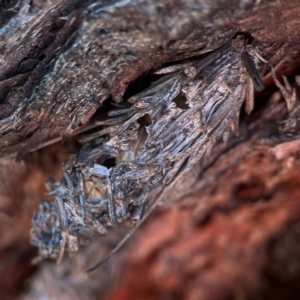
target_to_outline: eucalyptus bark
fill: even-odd
[[[11,282],[22,282],[27,275],[16,279],[12,274],[16,264],[10,250],[21,260],[19,269],[30,270],[32,283],[27,287],[26,296],[31,299],[52,295],[62,298],[85,299],[102,298],[105,292],[107,299],[225,299],[232,297],[236,299],[277,299],[281,293],[289,300],[288,289],[298,290],[292,283],[300,278],[300,255],[298,231],[300,214],[299,195],[299,106],[297,97],[299,77],[295,78],[299,65],[299,20],[300,6],[297,1],[253,1],[249,0],[199,1],[69,1],[58,0],[54,1],[8,1],[0,4],[0,152],[3,168],[0,203],[2,231],[1,254],[3,263],[2,278],[10,278]],[[91,277],[85,274],[85,268],[103,257],[124,235],[127,228],[117,228],[114,234],[97,241],[57,267],[52,263],[43,263],[36,269],[29,268],[29,260],[35,255],[29,245],[29,235],[20,232],[30,229],[30,215],[36,208],[41,193],[32,189],[31,173],[38,177],[54,174],[59,178],[61,171],[57,169],[67,156],[48,149],[66,150],[56,145],[45,148],[35,154],[27,154],[56,140],[66,140],[93,126],[99,114],[107,112],[107,102],[122,104],[146,87],[154,72],[164,67],[204,57],[209,53],[235,40],[241,35],[259,55],[261,62],[259,71],[266,89],[255,95],[255,110],[249,117],[242,113],[238,136],[231,136],[226,146],[222,144],[215,146],[204,169],[200,168],[184,181],[177,192],[169,194],[168,199],[173,206],[158,208],[126,246]],[[15,157],[26,160],[20,166],[7,159]],[[281,78],[283,74],[289,76],[282,85],[272,77]],[[56,162],[52,167],[42,167],[51,159]],[[9,296],[9,284],[0,287]],[[36,207],[28,205],[33,198]],[[18,189],[14,189],[15,182],[19,182]],[[38,156],[41,161],[32,163]]]

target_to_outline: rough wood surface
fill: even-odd
[[[0,3],[0,147],[1,159],[0,212],[1,234],[0,238],[1,274],[0,293],[4,299],[150,299],[298,299],[300,292],[297,283],[300,277],[299,221],[300,217],[299,192],[299,76],[299,33],[298,29],[300,6],[297,1],[232,1],[100,1],[24,1],[12,1]],[[169,205],[158,208],[119,253],[113,256],[103,268],[90,275],[85,273],[86,268],[103,257],[122,237],[127,228],[117,228],[114,234],[95,241],[72,257],[64,259],[58,268],[53,262],[45,262],[33,267],[29,261],[36,256],[36,249],[29,245],[31,218],[45,192],[44,183],[49,175],[58,180],[62,177],[61,163],[68,158],[66,151],[78,146],[76,135],[79,129],[94,125],[92,117],[97,118],[99,112],[106,111],[108,101],[121,102],[143,90],[156,69],[193,57],[199,58],[204,53],[220,47],[236,38],[237,34],[243,34],[266,62],[261,64],[260,72],[266,89],[255,96],[255,111],[249,116],[242,114],[238,136],[230,139],[226,147],[217,145],[211,155],[210,162],[202,173],[195,172],[178,190],[168,196]],[[56,144],[26,155],[53,138],[67,138],[71,140],[63,145]],[[25,160],[17,163],[4,157],[16,156]],[[274,80],[270,70],[273,65],[278,81]]]
[[[34,2],[26,1],[16,7],[16,15],[5,24],[1,31],[1,69],[0,73],[1,87],[1,148],[22,142],[24,146],[17,148],[20,154],[33,148],[54,135],[66,136],[85,124],[104,100],[111,96],[117,102],[121,101],[127,85],[145,72],[162,65],[166,62],[175,58],[183,51],[183,59],[189,52],[205,48],[215,48],[230,40],[235,31],[224,29],[254,4],[250,0],[236,1],[192,1],[187,3],[183,1],[163,1],[159,4],[155,1],[130,1],[125,3],[121,1],[91,2],[57,0],[48,2]],[[193,33],[197,29],[197,36],[186,40],[193,45],[176,42]]]

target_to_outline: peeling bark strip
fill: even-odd
[[[245,41],[239,36],[236,41],[227,44],[203,58],[194,60],[160,70],[159,74],[168,73],[154,83],[147,89],[129,99],[130,107],[111,111],[107,113],[114,118],[102,122],[105,128],[84,139],[86,143],[78,154],[74,155],[65,163],[64,170],[65,174],[60,183],[49,183],[49,193],[54,195],[54,202],[43,202],[38,213],[34,216],[32,232],[32,243],[39,247],[39,259],[50,257],[60,259],[66,248],[70,252],[76,252],[81,244],[87,244],[95,233],[105,234],[108,228],[126,220],[139,225],[168,191],[174,187],[200,160],[204,167],[214,146],[222,140],[226,143],[232,128],[237,130],[240,110],[245,98],[249,74],[248,65],[251,64],[252,71],[257,77],[257,82],[262,82],[256,69],[259,61],[248,46],[247,63],[246,67],[243,58],[246,54],[237,46]],[[114,166],[107,168],[110,159],[114,159]],[[120,246],[126,241],[122,239]]]

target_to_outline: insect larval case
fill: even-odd
[[[147,89],[129,99],[130,107],[109,111],[109,118],[101,123],[103,129],[85,138],[83,148],[64,163],[64,175],[60,182],[47,181],[48,191],[54,200],[41,202],[38,212],[34,215],[31,236],[31,243],[39,247],[39,260],[48,257],[60,260],[65,251],[76,252],[81,244],[88,244],[95,234],[106,234],[109,228],[123,222],[129,222],[139,225],[155,206],[177,181],[199,163],[205,164],[214,145],[221,141],[227,142],[231,128],[236,127],[241,107],[246,97],[246,110],[251,111],[253,99],[249,95],[253,95],[253,87],[263,88],[257,69],[258,59],[253,53],[238,49],[229,43],[202,58],[193,59],[157,71],[163,76]],[[179,105],[177,99],[184,99],[186,103]]]

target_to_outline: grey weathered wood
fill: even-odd
[[[38,1],[24,1],[13,6],[14,1],[8,2],[7,7],[2,9],[3,22],[0,32],[0,145],[2,156],[9,154],[17,150],[21,156],[53,136],[67,136],[86,124],[96,110],[106,98],[112,97],[115,101],[120,102],[128,84],[144,73],[162,66],[166,62],[190,56],[219,47],[232,38],[238,30],[236,23],[245,12],[255,8],[255,1],[247,0],[205,1],[201,0],[183,1],[93,1],[88,2],[75,0],[69,1],[57,0],[48,2]],[[14,11],[12,16],[7,11]]]

